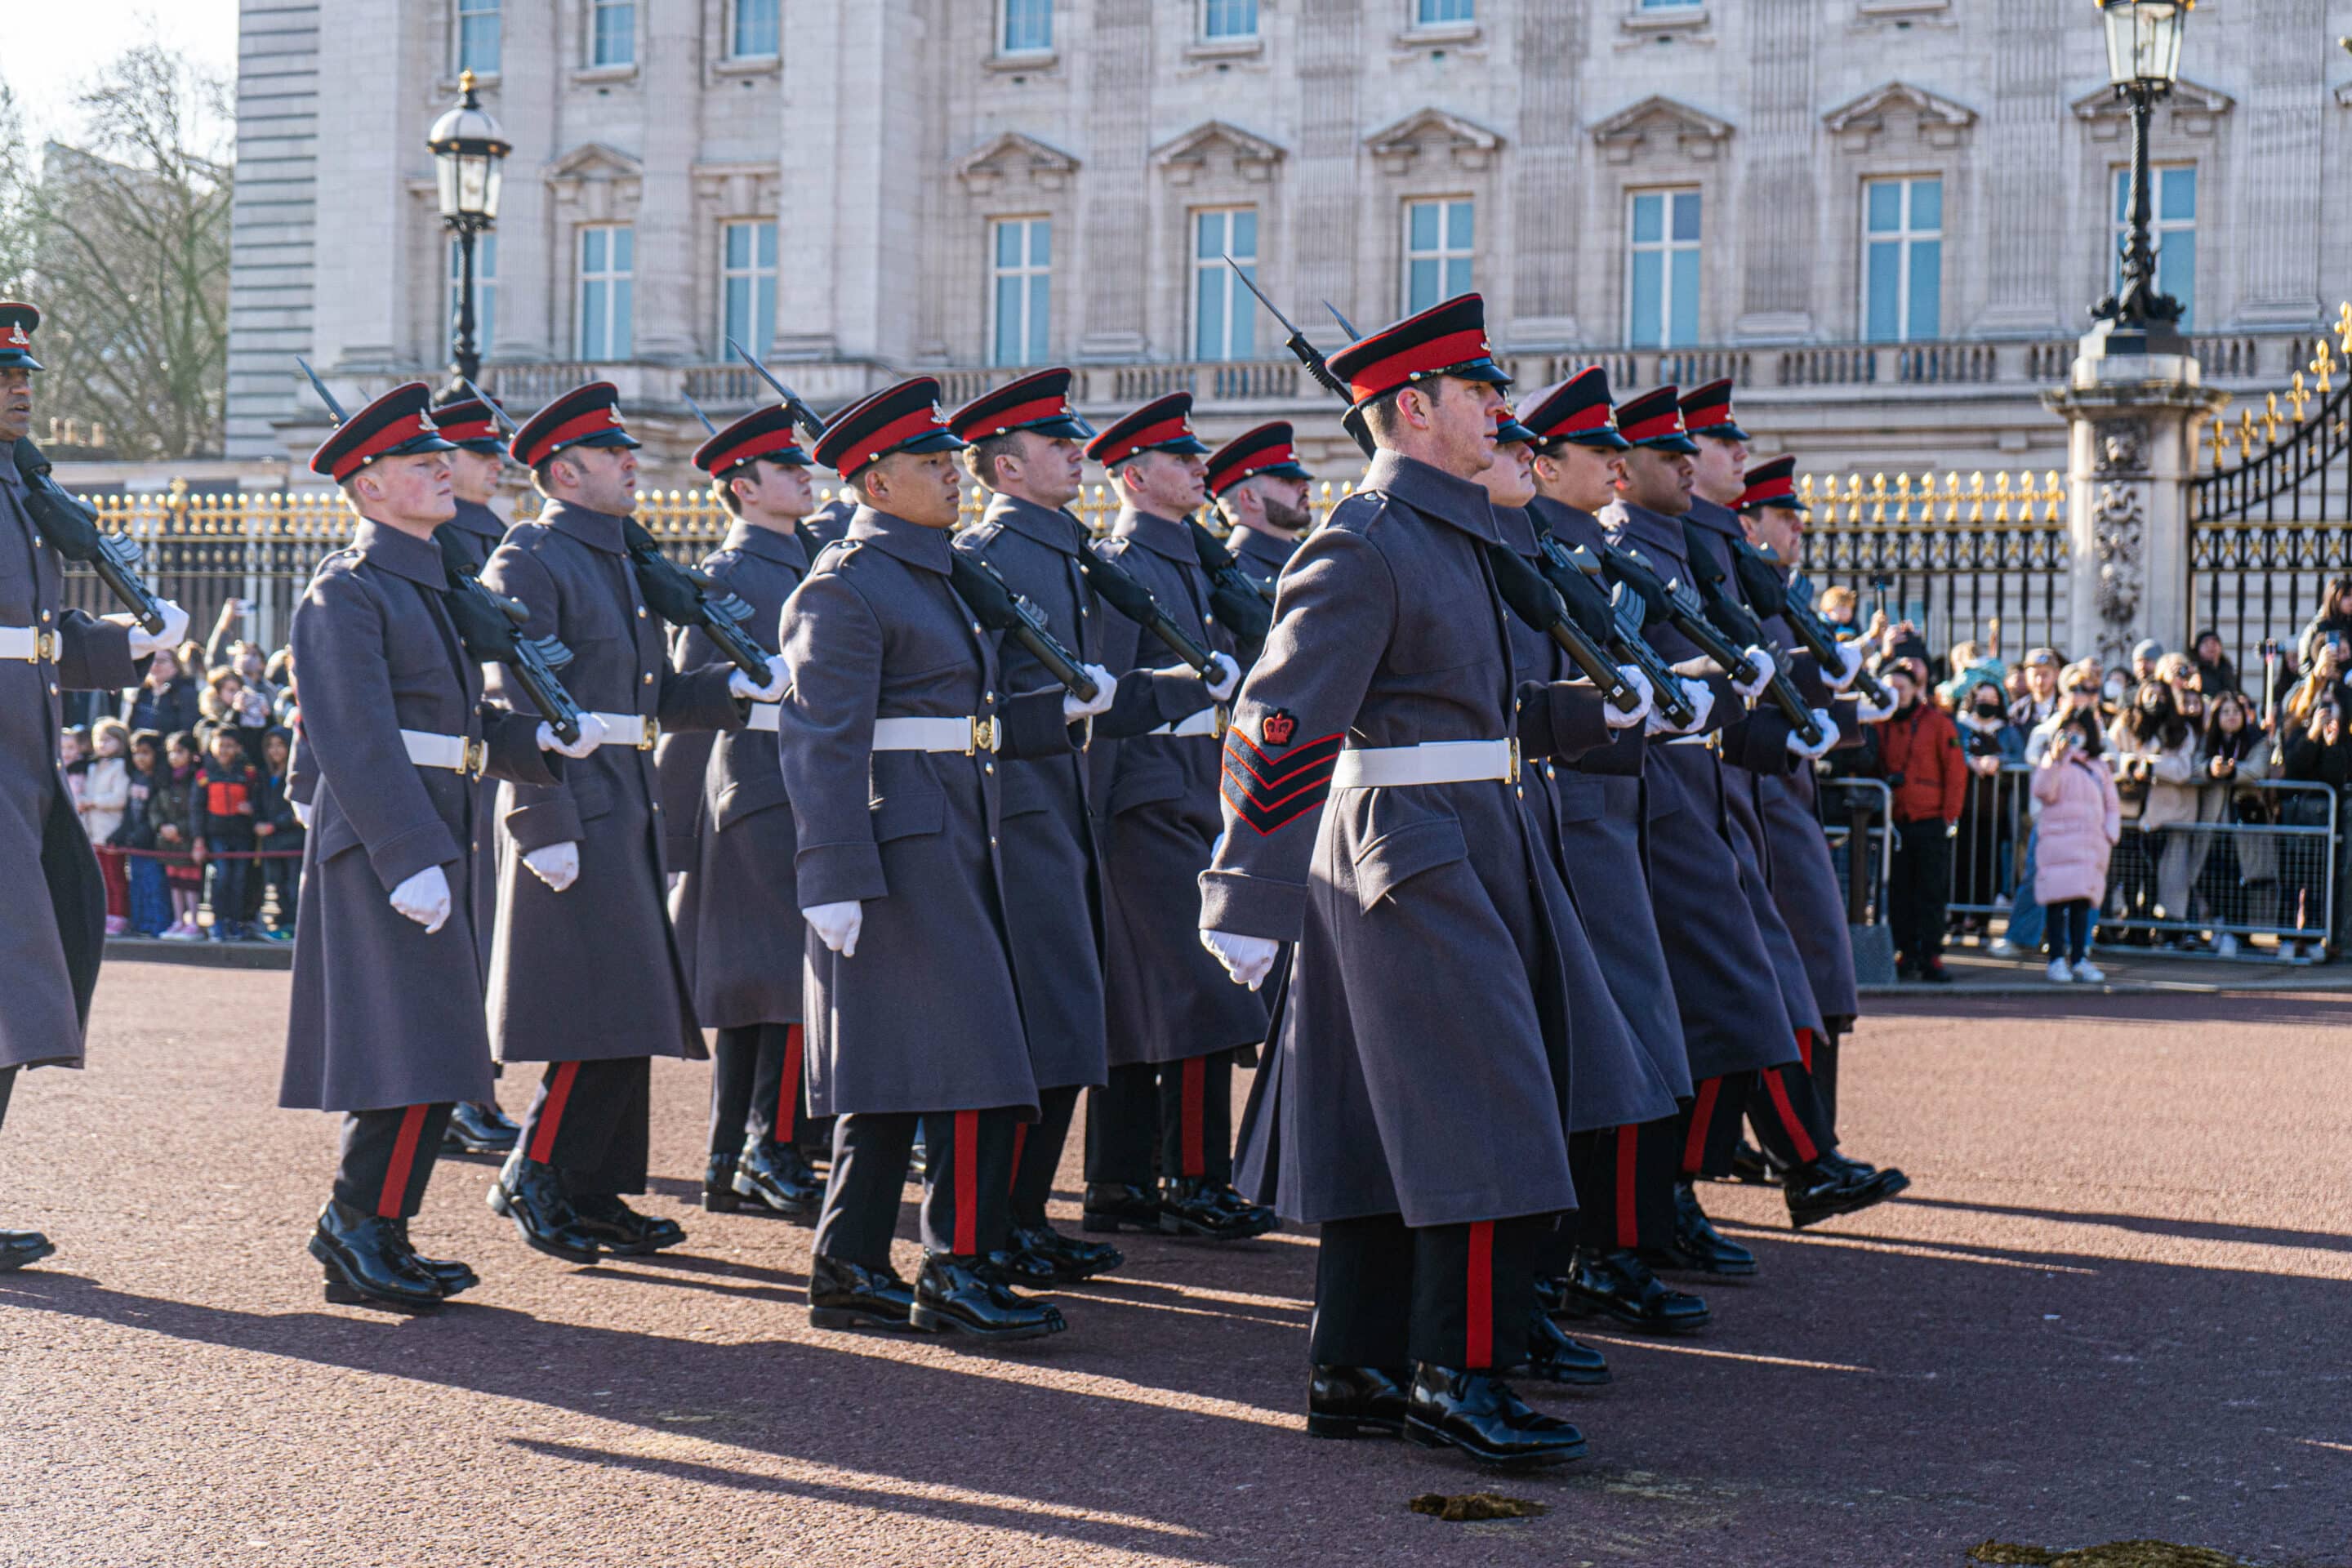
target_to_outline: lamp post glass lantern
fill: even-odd
[[[2180,301],[2158,290],[2151,222],[2150,129],[2154,104],[2177,85],[2186,18],[2196,0],[2095,0],[2104,23],[2111,80],[2118,96],[2129,101],[2132,119],[2132,158],[2126,237],[2122,243],[2119,288],[2092,310],[2104,327],[2108,353],[2184,353],[2177,325],[2184,310]]]
[[[428,135],[428,147],[436,158],[438,205],[446,227],[455,235],[459,249],[459,283],[454,313],[452,353],[453,378],[471,380],[479,375],[480,353],[477,343],[476,249],[478,236],[495,226],[502,184],[502,160],[512,150],[497,121],[479,104],[476,79],[469,69],[460,76],[460,102],[436,121]]]

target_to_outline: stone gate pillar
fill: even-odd
[[[2068,490],[2072,631],[2067,651],[2074,658],[2095,653],[2110,668],[2126,661],[2135,642],[2153,636],[2168,649],[2182,648],[2189,635],[2189,483],[2195,476],[2199,432],[2228,399],[2202,386],[2200,363],[2187,353],[2105,353],[2095,338],[2086,340],[2065,387],[2043,392],[2043,403],[2070,424]]]

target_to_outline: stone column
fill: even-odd
[[[350,374],[403,371],[408,298],[401,262],[414,253],[407,224],[415,211],[406,185],[411,174],[431,169],[420,138],[412,148],[404,105],[422,98],[407,70],[413,51],[383,43],[400,37],[397,0],[350,0],[320,32],[319,79],[331,97],[334,132],[319,139],[316,280],[314,341],[320,369]],[[438,271],[431,278],[438,297]]]
[[[1581,11],[1529,5],[1522,12],[1517,43],[1520,107],[1513,153],[1512,223],[1516,237],[1507,345],[1520,351],[1567,349],[1580,336],[1574,310],[1577,230],[1581,201],[1578,174],[1590,141],[1582,132],[1579,68],[1588,49],[1589,20]]]
[[[1072,56],[1069,69],[1087,71],[1089,109],[1087,163],[1077,191],[1077,227],[1083,237],[1083,269],[1074,280],[1083,291],[1074,356],[1082,361],[1113,362],[1141,357],[1147,353],[1148,244],[1153,182],[1150,166],[1152,54],[1151,0],[1097,0],[1087,54]],[[1058,296],[1071,273],[1057,264],[1054,287]],[[1055,236],[1058,256],[1065,237]]]
[[[1998,0],[1994,28],[1984,34],[1993,89],[1982,129],[1985,153],[1979,211],[1985,215],[1983,231],[2001,237],[1975,253],[1987,276],[1987,300],[1976,329],[1986,333],[2026,335],[2056,331],[2062,323],[2052,258],[2071,253],[2063,204],[2053,196],[2067,187],[2063,161],[2068,153],[2066,46],[2072,42],[2061,14],[2062,0]],[[2095,195],[2095,205],[2105,200],[2103,184]]]
[[[2076,657],[2094,651],[2110,667],[2126,660],[2135,642],[2152,636],[2168,647],[2182,647],[2189,631],[2189,483],[2195,476],[2200,431],[2227,400],[2225,395],[2202,387],[2200,362],[2188,355],[2085,354],[2077,359],[2067,386],[2043,394],[2044,405],[2070,423],[2069,530],[2072,626],[2068,649]]]
[[[1732,332],[1741,342],[1801,340],[1811,335],[1816,268],[1820,121],[1814,84],[1821,7],[1811,0],[1758,0],[1749,26],[1748,121],[1741,126],[1738,168],[1742,268],[1740,307]],[[1710,216],[1706,233],[1717,232]]]
[[[1288,298],[1302,302],[1328,300],[1340,304],[1368,331],[1394,318],[1393,294],[1360,292],[1358,243],[1364,194],[1359,188],[1360,139],[1370,127],[1360,124],[1360,90],[1366,50],[1365,7],[1357,0],[1302,0],[1297,22],[1298,144],[1288,179],[1286,251],[1292,260]],[[1305,323],[1310,337],[1328,344],[1337,336],[1327,322]],[[1271,293],[1283,300],[1277,279]]]
[[[562,285],[569,269],[557,262],[571,237],[556,232],[546,170],[572,148],[554,144],[558,132],[557,92],[563,68],[555,15],[551,7],[502,7],[500,73],[484,102],[499,116],[516,149],[507,161],[498,227],[499,265],[495,340],[484,345],[486,359],[526,364],[570,357],[571,299]]]
[[[640,73],[644,121],[639,202],[635,222],[634,359],[661,363],[690,363],[706,357],[695,307],[707,295],[695,285],[708,247],[696,231],[694,164],[700,136],[702,20],[700,6],[673,4],[640,7],[647,32]]]
[[[2241,250],[2245,270],[2235,325],[2308,328],[2322,309],[2320,274],[2321,192],[2315,178],[2323,166],[2326,121],[2337,111],[2329,107],[2326,12],[2323,0],[2286,0],[2263,7],[2262,26],[2280,47],[2250,50],[2248,64],[2252,78],[2242,107],[2244,150],[2231,173],[2246,183],[2240,220],[2251,239]],[[2210,200],[2200,191],[2200,222]]]
[[[875,193],[884,145],[865,109],[877,95],[853,83],[852,62],[882,58],[881,6],[843,6],[825,0],[787,0],[782,8],[783,55],[778,142],[780,153],[778,310],[775,351],[781,360],[833,360],[842,350],[845,282],[871,278],[877,265]]]

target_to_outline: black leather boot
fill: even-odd
[[[519,1151],[506,1162],[487,1199],[492,1211],[509,1218],[527,1246],[547,1255],[575,1263],[593,1264],[603,1255],[595,1235],[583,1226],[559,1173],[550,1165],[523,1158]]]
[[[701,1192],[701,1205],[707,1213],[735,1213],[742,1207],[742,1196],[733,1188],[737,1158],[731,1153],[713,1153],[709,1158]]]
[[[1885,1197],[1891,1197],[1907,1190],[1911,1184],[1910,1178],[1897,1167],[1879,1168],[1868,1163],[1851,1159],[1841,1152],[1833,1151],[1821,1155],[1816,1163],[1855,1181],[1875,1180],[1879,1184]]]
[[[428,1258],[415,1254],[409,1232],[409,1221],[404,1217],[393,1222],[401,1246],[408,1249],[411,1259],[439,1283],[445,1297],[454,1296],[480,1284],[480,1279],[469,1266],[459,1260]]]
[[[1062,1332],[1067,1326],[1057,1307],[1026,1298],[989,1278],[981,1258],[946,1255],[928,1256],[918,1277],[910,1321],[914,1328],[929,1331],[952,1331],[996,1341],[1024,1340]]]
[[[520,1140],[520,1127],[494,1104],[459,1103],[455,1107],[442,1142],[445,1150],[468,1155],[504,1157],[514,1152]]]
[[[1124,1264],[1124,1255],[1114,1246],[1069,1237],[1043,1224],[1034,1227],[1014,1227],[1009,1237],[1014,1248],[1044,1259],[1052,1268],[1057,1283],[1076,1283],[1113,1270]]]
[[[1565,1311],[1568,1308],[1568,1280],[1563,1275],[1538,1274],[1534,1281],[1538,1309],[1547,1314]]]
[[[444,1296],[439,1283],[417,1265],[397,1232],[397,1222],[365,1214],[331,1199],[320,1214],[308,1249],[331,1276],[327,1299],[415,1314],[437,1309]],[[343,1289],[339,1293],[333,1287],[338,1279]]]
[[[18,1232],[0,1231],[0,1273],[12,1272],[54,1254],[56,1247],[44,1234],[33,1231]]]
[[[1160,1208],[1158,1197],[1149,1189],[1139,1184],[1114,1183],[1089,1183],[1085,1191],[1082,1213],[1082,1230],[1088,1234],[1113,1234],[1129,1227],[1153,1232],[1160,1230]]]
[[[982,1270],[997,1283],[1019,1290],[1045,1291],[1058,1282],[1054,1267],[1046,1258],[1014,1246],[987,1253],[982,1260]]]
[[[1779,1184],[1779,1173],[1767,1153],[1743,1136],[1737,1142],[1732,1157],[1731,1175],[1733,1180],[1747,1184],[1774,1185]]]
[[[1617,1250],[1597,1255],[1580,1254],[1570,1284],[1571,1310],[1585,1315],[1601,1315],[1639,1332],[1667,1334],[1689,1332],[1704,1328],[1711,1318],[1706,1303],[1701,1298],[1669,1289],[1632,1250]]]
[[[878,1271],[819,1254],[813,1258],[808,1287],[811,1327],[827,1330],[848,1330],[869,1327],[896,1330],[908,1327],[914,1293],[906,1281],[887,1270]]]
[[[1660,1272],[1697,1272],[1723,1278],[1745,1278],[1758,1273],[1758,1260],[1751,1251],[1727,1240],[1717,1232],[1699,1205],[1692,1182],[1687,1177],[1676,1183],[1675,1197],[1676,1218],[1673,1246],[1643,1247],[1636,1254],[1648,1268]]]
[[[1162,1179],[1160,1200],[1160,1229],[1166,1234],[1222,1241],[1244,1240],[1265,1234],[1276,1222],[1272,1210],[1243,1202],[1237,1208],[1224,1200],[1231,1188],[1202,1178]]]
[[[1836,1168],[1820,1159],[1790,1169],[1784,1179],[1783,1191],[1792,1228],[1802,1229],[1830,1218],[1855,1213],[1887,1200],[1902,1188],[1890,1183],[1890,1176],[1907,1187],[1908,1180],[1899,1172],[1872,1172],[1866,1176],[1853,1170]]]
[[[1406,1368],[1388,1369],[1318,1364],[1311,1369],[1307,1430],[1310,1436],[1344,1440],[1367,1436],[1400,1436],[1403,1433],[1409,1400],[1406,1385],[1410,1374]]]
[[[603,1250],[620,1257],[648,1256],[686,1241],[688,1233],[674,1220],[646,1215],[633,1209],[615,1194],[578,1195],[572,1199],[579,1226],[594,1238]]]
[[[769,1141],[749,1141],[736,1163],[732,1178],[733,1190],[740,1196],[754,1199],[775,1213],[797,1215],[815,1214],[823,1198],[824,1184],[794,1147]]]
[[[1531,1466],[1558,1463],[1583,1457],[1586,1447],[1582,1435],[1572,1424],[1532,1410],[1498,1376],[1422,1363],[1415,1367],[1409,1399],[1405,1435],[1426,1447],[1454,1447],[1485,1463],[1504,1466]]]
[[[1609,1384],[1612,1379],[1604,1355],[1568,1336],[1540,1309],[1531,1315],[1528,1361],[1513,1369],[1513,1374],[1529,1376],[1544,1382],[1574,1386],[1590,1386]]]

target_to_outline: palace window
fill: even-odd
[[[2194,165],[2153,168],[2151,239],[2156,248],[2158,291],[2178,300],[2183,309],[2179,328],[2189,331],[2194,313],[2197,268],[2197,233],[2198,171]],[[2111,287],[2121,289],[2121,249],[2128,234],[2130,173],[2128,168],[2117,170],[2114,175],[2116,257],[2111,265]]]
[[[589,63],[592,67],[625,67],[635,64],[635,0],[590,0]]]
[[[1472,23],[1475,18],[1475,0],[1414,0],[1412,15],[1413,24],[1418,26],[1426,26]]]
[[[499,71],[501,34],[500,0],[456,0],[457,64],[459,71],[471,70],[481,76],[494,75]]]
[[[1408,202],[1405,213],[1406,237],[1403,289],[1406,312],[1413,313],[1470,290],[1475,229],[1474,203],[1465,197]]]
[[[1255,356],[1255,302],[1224,260],[1228,255],[1254,282],[1256,277],[1258,221],[1255,208],[1200,211],[1194,214],[1195,254],[1193,260],[1193,358],[1204,361],[1246,360]]]
[[[1052,12],[1054,0],[1002,0],[1001,53],[1009,54],[1045,53],[1053,48]]]
[[[1047,360],[1050,311],[1051,222],[1044,217],[1001,219],[992,225],[992,363],[999,365],[1037,364]]]
[[[730,57],[738,59],[761,59],[777,58],[780,53],[780,0],[733,0],[732,24],[730,35]]]
[[[495,338],[498,284],[498,236],[493,232],[484,232],[477,237],[475,260],[476,304],[476,342],[486,356]],[[458,241],[453,237],[447,240],[448,320],[453,338],[457,310],[462,286],[462,261]]]
[[[1627,343],[1633,347],[1686,347],[1698,338],[1701,216],[1701,194],[1696,190],[1630,192]]]
[[[1255,38],[1259,33],[1258,0],[1202,0],[1202,38],[1213,41],[1225,41]]]
[[[591,226],[579,230],[577,304],[575,338],[577,357],[591,363],[628,360],[633,351],[633,229],[627,226]]]
[[[1873,180],[1864,184],[1864,336],[1870,342],[1927,342],[1940,336],[1942,181],[1932,178]]]
[[[723,230],[721,293],[723,334],[764,357],[774,335],[777,284],[777,224],[772,220],[728,222]]]

